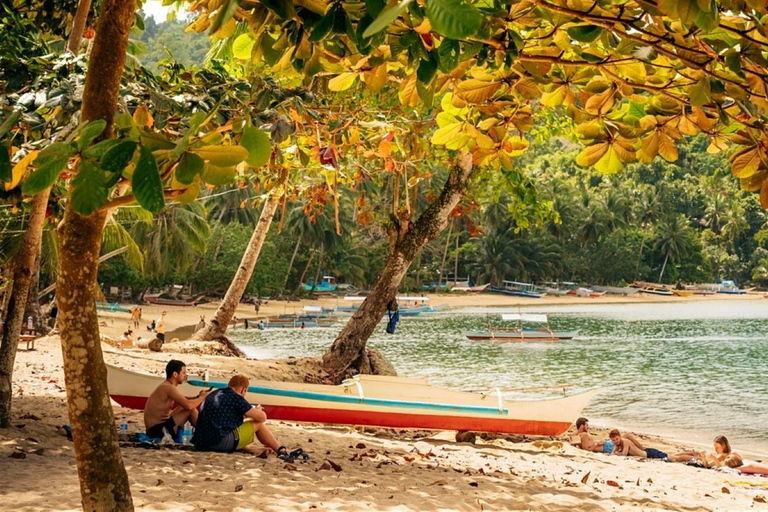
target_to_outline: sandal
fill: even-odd
[[[292,459],[300,459],[304,461],[308,460],[309,459],[309,455],[305,453],[303,449],[301,448],[297,448],[297,449],[293,451],[289,454]]]
[[[292,462],[293,460],[288,452],[287,448],[284,446],[280,446],[277,451],[276,454],[277,458],[278,458],[285,461],[286,462]]]

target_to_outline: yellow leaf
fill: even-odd
[[[479,104],[484,102],[490,98],[501,88],[502,84],[501,82],[490,82],[474,79],[470,79],[459,83],[456,89],[456,95],[460,97],[469,103]]]
[[[540,101],[542,105],[552,108],[562,105],[568,105],[572,103],[573,94],[568,85],[562,84],[548,92],[544,92]],[[571,101],[567,100],[571,97]]]
[[[340,74],[329,81],[328,86],[329,90],[339,92],[348,89],[354,85],[358,77],[358,73],[345,72]]]
[[[760,167],[762,162],[761,159],[762,155],[758,146],[751,146],[753,147],[743,148],[735,152],[731,157],[732,171],[735,176],[739,178],[747,178],[755,174]]]
[[[417,90],[416,83],[417,81],[415,72],[407,77],[401,82],[399,92],[399,97],[401,104],[408,107],[412,107],[418,105],[421,101]]]
[[[391,142],[388,140],[382,140],[379,145],[378,151],[378,155],[383,158],[390,156],[391,152]]]
[[[414,31],[419,34],[427,34],[431,32],[432,31],[432,27],[428,19],[425,17],[419,26],[413,28]]]
[[[610,111],[614,104],[615,92],[611,87],[603,92],[592,96],[586,101],[584,109],[589,114],[602,116],[603,115]]]
[[[140,127],[153,127],[153,119],[149,111],[145,106],[141,106],[135,110],[133,116],[133,120],[136,125]]]
[[[499,124],[500,120],[496,118],[487,118],[480,122],[477,127],[479,130],[486,131],[495,126]]]
[[[589,167],[595,165],[605,154],[608,151],[609,145],[608,141],[603,143],[587,146],[576,158],[576,163],[583,167]]]
[[[221,26],[214,36],[219,39],[227,39],[232,36],[235,32],[237,27],[237,23],[234,17],[228,20],[225,24]]]
[[[762,187],[760,191],[760,199],[761,205],[764,209],[768,209],[768,180],[764,180],[766,181],[763,181]]]
[[[455,123],[460,120],[460,119],[453,115],[446,112],[440,112],[436,117],[436,122],[439,127],[443,127],[447,125]]]
[[[8,183],[5,183],[5,190],[7,191],[11,190],[17,186],[31,164],[36,158],[39,152],[40,151],[32,151],[13,166],[12,173],[12,181]]]
[[[640,149],[636,153],[638,160],[645,163],[649,163],[659,154],[659,133],[656,130],[643,139]]]
[[[630,79],[636,83],[644,83],[647,75],[644,63],[637,61],[629,61],[625,63],[617,64],[616,67],[619,75]]]
[[[432,144],[439,145],[443,145],[449,149],[458,149],[466,145],[469,139],[465,132],[465,123],[461,122],[458,122],[439,129],[434,132],[431,140]]]
[[[514,89],[518,91],[523,98],[530,99],[536,99],[541,96],[541,92],[537,83],[531,78],[526,77],[517,81],[514,86]]]
[[[372,92],[377,92],[383,88],[387,80],[387,64],[382,64],[370,70],[363,73],[363,80]]]
[[[677,161],[678,157],[678,151],[676,146],[671,138],[664,133],[660,133],[658,138],[659,140],[659,149],[658,151],[660,156],[669,162],[673,162]]]
[[[576,126],[575,131],[576,134],[585,139],[596,139],[603,131],[603,125],[601,121],[597,119],[594,119],[589,121],[582,123]]]
[[[466,114],[468,110],[465,108],[460,108],[453,105],[453,97],[452,93],[446,93],[441,100],[441,107],[443,111],[456,117],[460,117]]]
[[[623,163],[633,163],[636,159],[636,153],[634,148],[629,140],[618,138],[620,139],[615,140],[612,147],[616,152]]]
[[[609,146],[605,153],[595,165],[595,169],[604,174],[614,174],[620,171],[624,166],[619,154],[613,146]]]
[[[680,119],[678,123],[678,129],[684,134],[690,136],[694,136],[699,133],[699,130],[692,120],[690,120],[687,115],[683,115]]]
[[[768,172],[764,171],[761,171],[747,178],[742,178],[740,181],[740,185],[742,189],[746,191],[753,192],[760,190],[765,180],[768,175]]]
[[[712,138],[711,142],[706,151],[710,154],[715,154],[726,150],[728,147],[727,141],[720,137],[716,136]]]
[[[522,155],[528,149],[529,145],[528,140],[522,137],[518,136],[512,136],[504,140],[502,147],[509,155],[509,156],[514,157]]]
[[[327,8],[327,4],[321,0],[295,0],[295,3],[318,15],[325,15]]]
[[[173,199],[181,204],[188,204],[194,201],[199,197],[200,191],[200,176],[196,175],[191,185],[186,185],[182,184],[173,177],[172,178],[171,188],[175,190],[181,190],[186,189],[185,192]]]

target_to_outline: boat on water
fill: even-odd
[[[310,279],[310,283],[303,285],[305,291],[310,291],[321,294],[324,293],[331,293],[336,291],[338,286],[337,285],[334,276],[323,276],[322,281],[318,283],[314,283],[314,279]]]
[[[504,280],[501,287],[493,287],[489,288],[490,291],[507,295],[529,298],[541,298],[548,293],[545,289],[537,287],[533,283],[528,283]]]
[[[417,296],[397,296],[398,308],[401,317],[410,316],[418,316],[423,313],[431,313],[443,310],[448,308],[448,303],[435,306],[428,305],[429,297]],[[359,308],[359,303],[365,300],[365,296],[345,296],[343,300],[353,303],[351,306],[338,306],[334,309],[334,313],[341,315],[353,315]]]
[[[426,379],[368,375],[358,375],[337,386],[291,382],[252,380],[245,397],[250,403],[262,405],[270,420],[373,426],[396,428],[477,431],[527,435],[560,435],[570,427],[593,396],[602,390],[594,390],[555,399],[523,401],[505,399],[502,390],[495,389],[485,393],[464,392],[431,386]],[[107,364],[108,388],[112,399],[122,406],[140,410],[145,408],[147,398],[162,381],[163,377],[137,373]],[[182,383],[178,389],[186,396],[195,396],[201,389],[226,387],[226,383],[210,381],[201,378]]]
[[[548,315],[544,314],[516,313],[505,313],[501,315],[503,321],[518,321],[518,326],[508,326],[493,327],[489,326],[485,330],[465,331],[465,336],[471,340],[485,340],[502,342],[513,341],[552,341],[569,340],[578,335],[579,330],[555,331],[551,328]],[[525,326],[525,323],[544,323],[547,327],[533,327]]]

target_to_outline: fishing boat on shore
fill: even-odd
[[[626,296],[635,294],[641,291],[639,288],[627,286],[628,287],[606,286],[595,285],[591,288],[596,292],[602,292],[606,293],[610,295],[624,295]]]
[[[547,294],[546,289],[540,289],[531,283],[519,282],[504,280],[501,287],[490,287],[488,291],[508,295],[529,298],[540,298]]]
[[[162,294],[144,294],[143,299],[146,303],[169,306],[195,306],[204,300],[205,296],[205,293],[186,299],[178,299],[163,297]]]
[[[656,295],[667,296],[671,296],[674,294],[669,286],[663,285],[655,283],[635,281],[632,286],[639,288],[640,292]]]
[[[502,342],[513,341],[552,341],[569,340],[578,335],[579,330],[557,331],[552,330],[547,314],[512,313],[505,313],[501,315],[503,321],[516,321],[519,325],[512,327],[503,326],[495,327],[489,326],[484,330],[465,331],[465,336],[471,340],[482,340]],[[547,327],[527,327],[524,323],[544,323]]]
[[[270,420],[355,425],[363,425],[396,428],[477,431],[527,435],[559,435],[566,431],[578,417],[591,398],[601,391],[595,390],[555,399],[523,401],[505,399],[502,390],[494,389],[484,393],[463,392],[431,386],[426,379],[368,375],[358,375],[337,386],[291,382],[252,380],[245,397],[251,404],[261,404]],[[107,364],[108,386],[112,399],[122,406],[140,410],[144,408],[148,397],[162,381],[163,377],[137,373]],[[224,388],[227,384],[201,378],[182,383],[178,389],[186,396],[192,396],[209,387]]]

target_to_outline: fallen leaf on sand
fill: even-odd
[[[440,480],[436,481],[429,485],[434,485],[443,486],[448,484],[449,483],[445,480]]]
[[[757,495],[759,496],[754,497],[753,501],[760,503],[766,503],[766,498],[763,496],[761,495]]]
[[[236,485],[234,492],[239,492],[243,490],[243,485]]]
[[[41,418],[33,414],[29,413],[26,413],[22,415],[21,414],[20,419],[29,419],[37,421],[41,420]]]
[[[326,461],[316,470],[318,471],[325,470],[329,470],[331,469],[331,465]]]
[[[298,467],[292,464],[291,464],[288,463],[284,465],[284,469],[286,469],[292,471],[297,471],[298,469]]]
[[[164,481],[162,479],[158,479],[156,485],[156,486],[160,486],[164,485]]]
[[[582,478],[581,483],[586,485],[588,481],[589,477],[591,473],[592,472],[589,472]]]
[[[730,490],[726,487],[722,487],[721,492],[726,494],[730,494]]]
[[[366,447],[366,446],[363,442],[359,443],[354,447],[357,449],[365,449]]]
[[[402,457],[408,462],[412,462],[416,459],[415,458],[407,456]]]
[[[39,449],[32,451],[31,453],[36,455],[41,456],[43,455],[45,451],[43,448],[39,448]]]
[[[19,459],[25,459],[27,454],[21,451],[13,451],[9,456],[10,458]]]
[[[329,460],[327,460],[327,461],[334,470],[334,471],[338,472],[342,471],[342,467],[338,464],[333,461]]]
[[[621,487],[619,483],[615,481],[611,480],[606,481],[607,485],[614,487]]]

